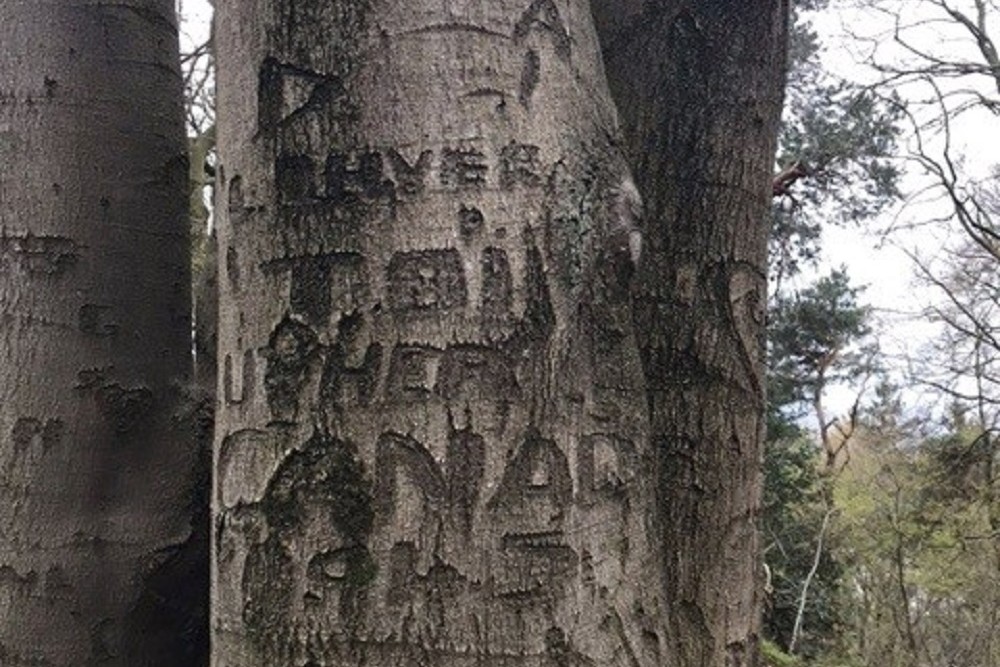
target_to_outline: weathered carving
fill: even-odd
[[[456,249],[440,249],[397,253],[391,259],[388,268],[388,296],[391,307],[397,311],[439,311],[465,307],[467,300],[467,287],[461,257]]]
[[[541,437],[537,431],[529,431],[514,457],[507,465],[497,492],[487,505],[497,519],[519,523],[525,520],[541,521],[547,527],[549,518],[566,509],[572,500],[573,485],[566,456],[553,440]]]
[[[458,215],[458,227],[461,238],[468,240],[472,239],[482,231],[484,224],[484,217],[480,209],[474,206],[467,206],[463,205],[459,210]]]
[[[239,292],[241,285],[241,277],[240,266],[236,249],[231,245],[226,248],[225,259],[226,274],[229,282],[230,289],[234,292]]]
[[[470,535],[485,466],[485,444],[483,438],[469,429],[450,429],[443,471],[426,447],[411,437],[392,432],[381,434],[376,449],[376,516],[383,532],[393,544],[389,558],[387,603],[399,604],[419,598],[423,604],[444,604],[446,600],[455,600],[469,582],[459,570],[441,560],[439,550],[442,541],[457,540],[461,545]]]
[[[358,153],[332,153],[327,156],[325,168],[325,196],[335,203],[354,203],[361,199],[368,199],[392,195],[395,189],[392,181],[384,178],[382,157],[378,151],[366,151]]]
[[[227,203],[228,209],[231,215],[235,213],[243,210],[245,203],[243,189],[243,181],[241,176],[237,174],[232,177],[229,182]]]
[[[275,162],[275,182],[279,200],[283,204],[303,203],[316,197],[317,191],[315,180],[315,161],[308,155],[290,155],[284,154],[278,156]]]
[[[566,456],[554,441],[544,438],[535,430],[530,430],[505,469],[498,490],[488,503],[492,525],[503,534],[498,546],[499,558],[492,574],[494,595],[523,601],[561,596],[562,585],[576,574],[577,554],[566,542],[562,527],[567,509],[572,500],[572,481]]]
[[[366,264],[361,254],[349,252],[337,252],[312,255],[294,256],[275,259],[265,262],[261,268],[265,273],[290,272],[289,304],[292,312],[301,315],[317,326],[325,325],[335,306],[345,308],[362,297],[367,287]]]
[[[555,315],[543,260],[541,252],[533,239],[529,238],[526,256],[525,284],[526,300],[526,308],[524,317],[519,326],[519,335],[527,340],[536,342],[548,339],[555,327]]]
[[[523,56],[521,77],[518,94],[519,101],[523,106],[528,107],[530,103],[531,99],[540,80],[541,61],[538,52],[532,49],[528,49]]]
[[[494,595],[506,598],[516,598],[521,604],[533,598],[555,597],[559,595],[561,587],[576,575],[577,555],[565,542],[565,537],[561,531],[543,531],[530,533],[509,533],[504,535],[501,542],[500,556],[492,573]]]
[[[216,487],[219,495],[218,500],[221,508],[228,510],[240,504],[250,504],[259,501],[279,455],[275,440],[269,432],[255,429],[242,429],[227,435],[222,441],[219,450]]]
[[[426,177],[430,169],[433,152],[428,150],[422,151],[414,164],[410,164],[396,149],[391,148],[386,151],[385,155],[392,169],[398,191],[406,195],[415,195],[424,192]]]
[[[583,437],[577,451],[577,468],[579,484],[579,492],[582,500],[589,501],[599,496],[614,497],[621,497],[625,492],[638,474],[638,454],[634,443],[629,440],[613,434],[595,433]]]
[[[456,429],[452,427],[449,433],[446,462],[447,470],[448,506],[466,535],[471,531],[473,519],[479,495],[480,484],[485,472],[486,454],[485,442],[482,436],[472,431],[471,427]]]
[[[355,313],[343,317],[338,324],[338,336],[328,352],[320,384],[320,397],[323,403],[336,409],[342,409],[352,405],[368,406],[374,398],[383,356],[381,343],[372,343],[366,347],[361,366],[353,366],[348,363],[353,351],[361,344],[360,340],[363,324],[363,318]]]
[[[380,521],[390,521],[396,512],[403,509],[399,500],[402,494],[399,485],[402,479],[412,485],[417,494],[407,494],[412,502],[418,496],[424,504],[423,512],[439,515],[443,513],[448,495],[445,479],[433,457],[421,443],[408,436],[392,432],[381,434],[376,444],[375,485],[375,503],[376,515]]]
[[[380,520],[388,522],[399,511],[403,510],[399,501],[405,497],[412,503],[419,496],[425,505],[419,512],[427,519],[452,517],[454,524],[462,529],[462,536],[468,535],[479,496],[479,487],[485,471],[485,442],[481,436],[467,428],[450,431],[443,471],[426,447],[412,437],[390,432],[380,435],[376,448],[376,512]],[[414,486],[405,494],[399,487],[402,479]],[[430,520],[431,527],[438,525],[436,521]]]
[[[440,173],[441,185],[452,188],[463,188],[478,187],[484,184],[489,167],[485,160],[485,155],[477,149],[447,148],[442,151],[441,158]]]
[[[21,417],[16,420],[11,432],[11,439],[13,443],[13,453],[16,458],[31,450],[41,453],[45,453],[62,441],[65,429],[65,423],[60,418],[50,418],[43,420],[31,417]]]
[[[387,395],[393,400],[402,400],[407,401],[424,400],[430,397],[434,391],[443,350],[423,345],[397,345],[392,352],[387,383]]]
[[[339,78],[293,64],[282,62],[272,56],[264,59],[258,71],[258,131],[265,136],[293,122],[298,118],[310,112],[321,113],[343,96],[343,86]]]
[[[316,333],[308,326],[287,316],[275,327],[270,337],[268,346],[262,351],[267,363],[264,382],[267,400],[273,419],[280,421],[293,421],[297,418],[302,390],[307,382],[309,369],[318,352],[318,339]]]
[[[515,42],[520,43],[524,42],[532,31],[537,29],[550,37],[556,55],[563,61],[568,61],[571,54],[571,38],[554,0],[533,0],[529,6],[521,15],[515,25],[513,35]]]
[[[227,354],[224,361],[223,377],[223,392],[226,403],[231,405],[240,404],[246,401],[252,400],[256,374],[256,360],[253,350],[246,350],[243,355],[243,359],[238,392],[236,388],[237,382],[234,376],[233,358],[231,354]]]
[[[436,383],[436,393],[447,400],[454,401],[460,399],[506,401],[515,400],[520,394],[515,371],[515,365],[511,357],[505,350],[478,345],[450,345],[443,356]]]
[[[483,252],[481,263],[482,280],[481,313],[484,320],[491,324],[508,317],[512,306],[513,292],[512,275],[510,265],[505,251],[495,247],[486,247]]]
[[[297,451],[291,452],[276,470],[259,505],[268,527],[266,540],[250,549],[243,574],[243,616],[251,639],[265,652],[272,655],[297,656],[294,664],[303,664],[307,658],[326,665],[323,653],[328,641],[342,641],[357,621],[357,602],[376,574],[367,545],[373,522],[371,487],[353,444],[317,432]]]
[[[543,185],[542,170],[539,156],[540,150],[538,146],[511,141],[501,149],[500,158],[500,186],[507,189],[519,184],[532,187]]]
[[[100,413],[113,427],[120,434],[128,433],[144,423],[146,415],[153,406],[154,397],[152,391],[145,386],[123,387],[109,378],[112,367],[101,368],[81,369],[76,376],[78,381],[75,387],[78,391],[91,393]]]
[[[19,265],[29,273],[57,277],[62,275],[75,265],[79,258],[82,247],[75,241],[67,237],[52,235],[35,235],[31,233],[9,235],[6,231],[0,229],[0,270],[5,270],[9,264]]]
[[[78,327],[81,332],[96,337],[107,337],[115,335],[121,327],[108,316],[112,307],[96,304],[83,304],[78,311]]]

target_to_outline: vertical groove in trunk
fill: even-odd
[[[644,384],[628,299],[634,187],[613,139],[616,121],[605,86],[589,10],[582,0],[421,1],[229,0],[218,4],[220,195],[220,405],[216,440],[213,551],[215,665],[223,666],[389,664],[655,665],[661,658],[659,563],[646,526],[653,488]]]
[[[185,588],[197,566],[189,561],[192,505],[193,436],[177,420],[178,401],[190,370],[189,282],[185,206],[186,172],[173,0],[14,2],[0,3],[0,396],[0,661],[6,665],[189,665],[191,604],[205,606],[197,592]]]
[[[629,1],[592,0],[611,90],[622,116],[628,154],[646,206],[643,241],[648,250],[639,268],[636,319],[650,399],[652,437],[660,465],[658,526],[663,535],[670,653],[668,663],[680,667],[719,667],[755,662],[760,580],[757,529],[763,425],[763,350],[769,184],[782,97],[787,8],[785,0],[692,2],[687,0]]]

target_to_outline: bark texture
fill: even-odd
[[[621,113],[628,154],[645,205],[643,232],[645,249],[637,278],[636,318],[649,397],[651,432],[659,467],[659,528],[663,535],[669,639],[666,663],[676,667],[722,667],[755,663],[761,577],[757,531],[764,404],[763,371],[766,258],[772,166],[784,81],[787,0],[592,0],[612,94]]]
[[[107,665],[193,665],[192,605],[204,607],[204,598],[189,589],[200,569],[191,555],[193,436],[178,414],[178,401],[190,370],[189,281],[185,208],[186,174],[174,12],[172,0],[122,0],[117,2],[10,0],[0,3],[0,663],[5,667]],[[207,589],[207,568],[198,581]]]
[[[220,403],[215,453],[214,530],[214,663],[220,667],[288,665],[653,665],[662,662],[659,563],[647,523],[653,492],[644,383],[629,302],[638,200],[614,139],[616,122],[603,77],[589,6],[581,0],[393,0],[226,0],[217,4],[220,125]]]

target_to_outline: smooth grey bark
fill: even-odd
[[[8,0],[0,4],[0,663],[5,667],[107,665],[191,665],[192,622],[205,590],[190,590],[199,569],[191,550],[194,438],[178,403],[190,373],[189,280],[185,208],[186,168],[173,0],[123,0],[119,2]]]
[[[783,94],[788,0],[592,0],[611,92],[621,115],[627,153],[645,204],[643,233],[645,249],[637,275],[636,322],[648,390],[652,437],[659,475],[657,519],[665,561],[668,634],[666,662],[674,667],[725,667],[756,663],[762,576],[757,532],[764,419],[764,316],[766,300],[766,257],[773,157]]]
[[[583,0],[430,1],[228,0],[217,4],[219,139],[220,389],[216,436],[213,549],[215,666],[392,664],[651,665],[662,663],[660,560],[647,524],[654,495],[644,384],[629,302],[629,284],[639,246],[634,212],[640,205],[615,141],[616,120],[606,89],[589,8]]]

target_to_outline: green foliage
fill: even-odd
[[[945,434],[915,438],[899,428],[869,430],[837,483],[838,543],[848,569],[845,578],[848,583],[841,606],[852,627],[844,652],[856,656],[866,664],[934,665],[939,664],[992,664],[1000,655],[1000,647],[990,639],[995,633],[995,619],[1000,617],[1000,556],[997,514],[991,504],[992,490],[980,468],[987,467],[978,450],[983,447],[985,430],[974,424],[953,423]]]
[[[790,32],[789,57],[790,66],[783,123],[779,138],[778,165],[784,167],[797,162],[805,166],[809,175],[797,184],[788,195],[775,200],[771,237],[771,272],[779,279],[793,275],[818,257],[822,225],[864,221],[876,215],[899,198],[899,173],[894,159],[900,134],[901,106],[893,99],[886,100],[856,86],[836,79],[825,72],[819,59],[821,44],[810,22],[814,13],[826,7],[828,0],[800,0],[794,4],[795,19]]]
[[[765,547],[765,561],[770,569],[772,590],[764,618],[765,637],[786,647],[791,637],[803,584],[813,563],[817,539],[821,531],[826,510],[823,489],[825,481],[820,474],[819,450],[805,434],[788,439],[773,439],[766,442],[764,463],[765,485],[762,516],[762,531]],[[819,565],[811,583],[804,611],[803,634],[798,643],[797,652],[808,657],[816,657],[834,640],[838,623],[838,612],[835,604],[842,569],[827,548],[822,554]]]
[[[802,667],[803,663],[801,658],[787,654],[774,642],[765,639],[760,642],[760,653],[763,664],[769,667]]]
[[[771,403],[778,408],[795,405],[811,400],[831,382],[852,380],[874,370],[872,346],[865,346],[865,339],[870,333],[869,319],[870,309],[858,302],[862,288],[852,286],[845,269],[841,268],[819,279],[810,286],[786,296],[779,296],[772,305],[768,330]]]

